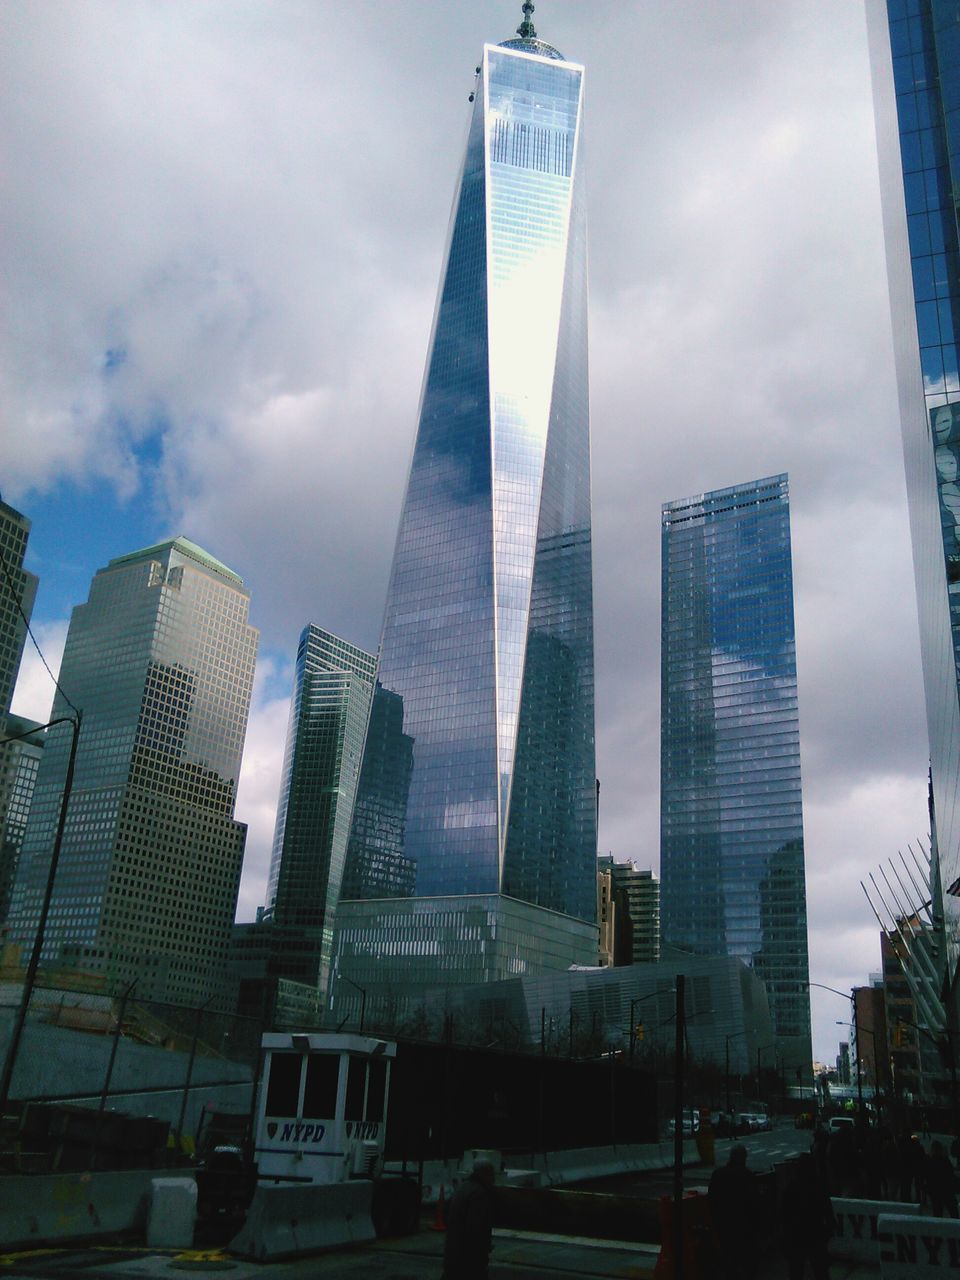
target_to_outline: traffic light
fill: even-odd
[[[634,1032],[636,1041],[641,1042],[644,1040],[644,1025],[642,1021],[637,1023]]]
[[[898,1049],[904,1048],[907,1042],[906,1037],[906,1029],[902,1024],[898,1024],[895,1028],[894,1035],[894,1047]]]

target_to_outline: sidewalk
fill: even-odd
[[[94,1248],[60,1252],[43,1250],[0,1257],[3,1280],[158,1280],[174,1280],[184,1272],[224,1271],[234,1280],[348,1280],[441,1280],[444,1234],[425,1230],[413,1236],[377,1241],[365,1246],[302,1257],[285,1262],[259,1263],[230,1257],[219,1250],[195,1250],[183,1252],[116,1247]],[[657,1245],[581,1238],[521,1231],[496,1230],[490,1266],[490,1280],[651,1280],[660,1250]],[[879,1267],[832,1262],[829,1280],[876,1280]],[[788,1280],[785,1260],[774,1253],[762,1259],[757,1280]],[[714,1280],[701,1274],[696,1280]]]

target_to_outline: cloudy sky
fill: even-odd
[[[380,0],[372,5],[313,0],[23,0],[1,7],[0,124],[5,165],[2,248],[8,315],[2,350],[0,492],[33,520],[29,565],[41,578],[35,629],[51,661],[58,660],[70,612],[106,560],[178,532],[200,543],[246,578],[262,643],[237,816],[250,824],[239,918],[263,901],[293,656],[299,631],[310,620],[375,649],[453,189],[481,43],[508,38],[521,17],[519,0]],[[601,851],[658,866],[659,513],[663,501],[787,470],[791,483],[812,980],[845,990],[879,968],[878,930],[858,882],[926,830],[926,745],[911,564],[894,383],[864,17],[859,0],[590,0],[541,0],[535,16],[540,34],[587,67],[586,157],[590,223],[592,412]],[[833,1058],[848,1009],[836,996],[814,991],[816,1054]],[[25,662],[14,709],[45,721],[52,697],[48,679],[32,657]]]

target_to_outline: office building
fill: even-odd
[[[390,579],[380,651],[379,683],[396,700],[395,730],[412,744],[405,811],[378,834],[351,844],[346,874],[356,898],[373,902],[366,944],[386,959],[395,928],[425,956],[441,952],[451,983],[480,966],[489,976],[596,957],[596,852],[592,592],[587,372],[585,204],[580,162],[583,69],[536,36],[527,2],[517,38],[483,48],[421,401],[419,426]],[[482,897],[496,917],[501,898],[522,904],[527,923],[507,950],[492,920],[493,945],[469,956],[471,901]],[[372,735],[367,744],[357,808],[370,819],[380,810],[370,791],[380,773]],[[395,903],[382,912],[379,904],[394,895],[438,902],[434,913],[408,908],[409,923],[428,932],[408,938]],[[553,949],[558,920],[570,944],[564,958]]]
[[[615,906],[612,871],[613,857],[598,857],[597,875],[598,960],[601,967],[613,966],[615,960],[616,944],[617,915]]]
[[[656,962],[660,957],[660,881],[651,869],[643,869],[635,862],[616,862],[611,854],[598,857],[598,917],[601,939],[601,964],[625,965]]]
[[[38,577],[23,568],[31,526],[30,520],[0,500],[0,553],[3,562],[0,571],[0,716],[6,715],[10,708],[26,636],[26,625],[31,615],[38,584]]]
[[[137,980],[137,998],[193,1004],[222,1000],[227,950],[235,911],[246,830],[233,816],[253,678],[257,633],[248,623],[249,596],[240,577],[182,537],[113,560],[93,577],[88,601],[73,610],[60,672],[53,718],[71,714],[71,704],[83,711],[74,778],[42,955],[45,967],[81,972],[113,987]],[[9,937],[24,949],[34,945],[73,734],[68,724],[49,730],[24,836],[9,917]]]
[[[613,863],[612,878],[618,919],[628,921],[628,927],[623,929],[621,946],[614,961],[618,964],[647,963],[656,962],[660,957],[660,881],[651,869],[643,869],[635,862]]]
[[[934,855],[930,888],[938,920],[944,920],[945,946],[941,949],[954,999],[947,1002],[954,1035],[960,1016],[960,1001],[956,973],[960,934],[960,697],[957,684],[960,659],[960,249],[955,198],[960,177],[960,11],[941,0],[868,0],[867,7],[895,358],[915,574],[932,779]]]
[[[272,929],[271,975],[326,988],[335,913],[339,896],[376,671],[376,657],[311,624],[302,631],[298,649],[264,921]]]
[[[854,1029],[855,1033],[856,1058],[863,1082],[872,1086],[875,1090],[889,1093],[892,1083],[890,1068],[890,1057],[885,1007],[884,983],[882,978],[868,986],[854,988],[852,993],[856,1009]]]
[[[0,925],[6,920],[9,909],[12,886],[15,876],[45,740],[45,726],[9,712],[5,719],[5,732],[10,739],[0,744]]]
[[[734,956],[751,966],[766,984],[778,1049],[788,1067],[808,1073],[811,1060],[807,936],[798,713],[788,489],[787,476],[780,475],[666,504],[662,512],[661,903],[663,943],[698,955]]]
[[[42,737],[39,727],[9,714],[39,579],[23,567],[32,522],[15,509],[0,500],[0,670],[0,924],[7,916],[10,889],[23,832],[24,806],[28,803]]]

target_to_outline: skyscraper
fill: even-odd
[[[3,562],[0,572],[0,716],[6,715],[10,708],[26,636],[26,619],[30,619],[39,579],[23,567],[31,526],[30,520],[0,500],[0,552]]]
[[[582,68],[536,37],[527,2],[517,38],[484,47],[426,369],[417,438],[398,535],[382,634],[379,678],[383,691],[397,698],[397,728],[413,743],[406,811],[389,854],[381,839],[378,867],[393,859],[398,889],[417,899],[500,895],[567,917],[575,956],[594,954],[596,827],[584,193],[580,169]],[[360,842],[352,846],[346,873],[360,899],[382,895],[382,878],[370,877]],[[368,816],[375,811],[373,741],[368,744],[358,806]],[[536,963],[532,929],[530,953],[514,963]]]
[[[662,511],[661,914],[664,944],[697,953],[735,956],[751,966],[765,981],[779,1049],[787,1063],[808,1072],[811,1059],[805,886],[793,597],[787,476],[781,475],[665,504]]]
[[[30,797],[43,737],[39,726],[10,715],[10,709],[39,579],[23,567],[32,522],[15,509],[0,501],[0,700],[0,923],[5,919],[9,903],[9,892],[23,834],[23,821]]]
[[[12,886],[18,864],[45,740],[45,729],[39,723],[8,713],[5,723],[5,733],[9,735],[9,740],[0,744],[0,923],[5,922],[9,909]]]
[[[137,979],[138,998],[196,1003],[220,997],[247,828],[232,818],[253,678],[257,633],[247,622],[249,596],[240,577],[183,537],[114,559],[94,576],[88,601],[73,609],[59,679],[67,698],[84,712],[74,779],[44,945],[44,963],[105,976],[110,984]],[[10,937],[24,947],[33,946],[66,774],[71,734],[63,723],[50,730],[34,792],[11,902]],[[70,708],[58,691],[52,718],[69,714]]]
[[[868,0],[867,11],[874,85],[881,186],[900,411],[916,583],[932,779],[935,849],[930,890],[936,916],[945,920],[947,976],[953,986],[952,1016],[955,1028],[960,1017],[960,992],[956,977],[960,938],[960,499],[960,261],[956,198],[960,183],[960,17],[956,5],[937,0]]]
[[[302,631],[298,651],[264,921],[271,924],[276,944],[271,968],[274,974],[326,988],[334,917],[339,895],[376,670],[376,657],[311,624]]]

